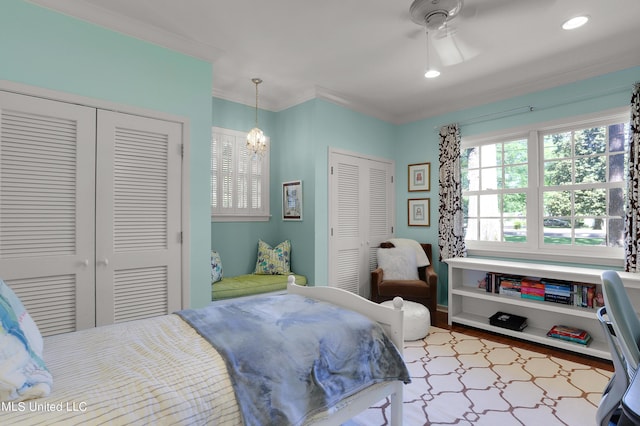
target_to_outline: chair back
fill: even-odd
[[[614,271],[604,271],[601,276],[606,309],[606,312],[611,322],[618,340],[621,352],[627,366],[627,372],[630,378],[634,376],[640,362],[640,320],[636,312],[631,303],[622,281],[618,273]]]
[[[604,335],[609,347],[614,367],[614,373],[608,383],[604,390],[596,412],[596,426],[609,426],[612,418],[619,412],[621,401],[629,385],[630,381],[627,371],[627,367],[620,349],[619,341],[617,337],[614,333],[613,326],[607,312],[606,307],[600,307],[597,312],[597,317],[603,329]]]

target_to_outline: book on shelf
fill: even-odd
[[[562,325],[555,325],[547,332],[547,336],[559,339],[578,343],[586,345],[590,342],[591,338],[590,334],[585,330],[573,327],[566,326]]]
[[[490,317],[489,321],[491,325],[499,327],[517,331],[521,331],[527,327],[527,318],[525,317],[507,313],[499,311]]]

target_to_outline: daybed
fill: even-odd
[[[258,245],[256,265],[253,273],[229,277],[224,276],[220,254],[216,251],[211,251],[211,268],[212,300],[218,300],[286,290],[288,276],[294,275],[296,284],[301,285],[307,285],[307,277],[292,273],[290,260],[291,250],[291,243],[288,239],[273,247],[259,239]]]
[[[211,292],[212,300],[219,300],[238,297],[277,291],[282,291],[286,290],[287,284],[287,275],[268,275],[246,274],[232,277],[223,277],[220,281],[213,283]],[[307,284],[306,276],[294,274],[296,284],[303,285]]]
[[[185,311],[160,317],[106,326],[44,338],[44,360],[53,376],[53,386],[50,396],[19,402],[4,402],[0,411],[0,424],[200,424],[252,424],[340,424],[389,395],[392,402],[392,424],[402,424],[402,383],[409,381],[408,372],[400,356],[403,344],[401,298],[394,309],[378,305],[346,291],[334,288],[297,286],[291,276],[287,294],[263,296],[217,303],[202,309]],[[241,401],[243,394],[236,386],[249,377],[251,384],[264,379],[256,375],[261,357],[273,365],[294,363],[313,352],[308,345],[297,353],[292,349],[305,342],[303,335],[315,335],[317,319],[309,320],[305,312],[321,305],[332,311],[336,310],[350,318],[359,318],[355,323],[368,324],[373,340],[365,344],[375,356],[361,355],[358,368],[342,370],[323,351],[301,385],[315,389],[335,390],[369,368],[373,371],[388,369],[340,400],[326,401],[316,410],[309,408],[305,415],[293,421],[284,421],[278,407],[296,405],[294,399],[278,393],[280,387],[252,386],[250,390],[265,390],[259,398],[270,401],[272,408],[258,413],[271,420],[250,417]],[[258,339],[272,334],[263,332],[261,317],[255,326],[256,336],[249,336],[239,322],[268,306],[281,306],[284,311],[275,322],[282,332],[297,331],[294,339],[287,338],[279,342]],[[250,348],[251,361],[237,365],[229,359],[226,349],[216,350],[210,334],[231,335],[232,339]],[[339,343],[333,340],[337,334],[344,334],[346,323],[328,333],[331,352],[345,344],[352,345],[360,339],[352,339]],[[222,315],[226,320],[214,322],[215,330],[192,329],[211,314],[213,319]],[[305,309],[292,314],[284,308],[292,301],[304,304]],[[286,387],[300,388],[293,375],[286,375]],[[393,367],[389,359],[400,361]],[[242,312],[256,307],[255,312]],[[242,354],[233,352],[242,361]],[[383,341],[388,342],[381,346],[374,346]],[[236,370],[246,374],[238,376]]]

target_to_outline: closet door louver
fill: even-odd
[[[370,273],[377,265],[376,253],[380,243],[393,237],[394,210],[393,183],[393,163],[365,158],[333,151],[330,156],[330,230],[329,281],[332,285],[366,297],[370,297]]]
[[[180,309],[182,305],[180,276],[181,254],[180,204],[181,172],[181,125],[174,123],[100,110],[98,115],[96,216],[97,227],[96,246],[97,325],[119,322],[161,315]]]
[[[0,92],[0,276],[19,296],[40,328],[43,335],[50,335],[94,326],[94,225],[95,109],[9,93]]]
[[[329,268],[335,271],[335,276],[330,282],[337,287],[359,294],[359,283],[363,280],[361,262],[361,245],[364,234],[363,233],[361,216],[362,212],[359,200],[360,176],[360,165],[341,161],[337,161],[334,165],[334,176],[336,180],[335,191],[337,211],[337,225],[333,230],[338,249],[335,254],[335,268]]]

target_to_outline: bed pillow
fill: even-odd
[[[273,248],[268,244],[259,239],[256,266],[254,274],[263,275],[288,275],[291,273],[290,266],[290,256],[291,244],[289,240],[284,241]]]
[[[377,252],[378,267],[383,270],[383,280],[419,280],[415,251],[411,248],[402,246],[393,248],[379,248]]]
[[[43,339],[35,323],[13,291],[0,279],[0,401],[19,401],[47,396],[51,391],[52,377],[43,360]]]
[[[213,284],[223,279],[223,270],[220,256],[218,252],[212,250],[211,255],[211,283]]]

